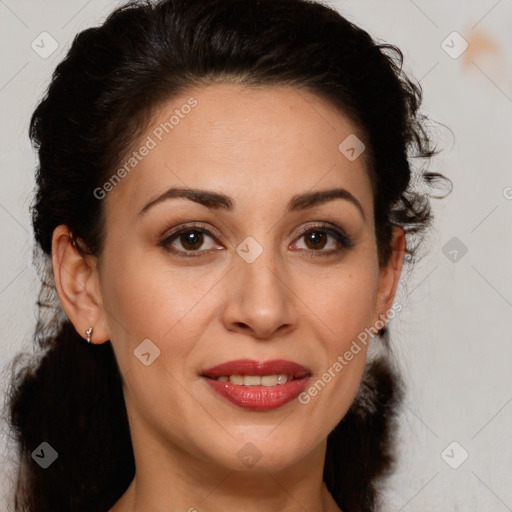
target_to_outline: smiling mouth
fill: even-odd
[[[238,360],[221,364],[204,371],[201,375],[213,390],[219,395],[231,403],[241,408],[257,411],[268,411],[282,406],[296,398],[304,389],[311,376],[311,372],[303,366],[295,362],[283,360],[276,360],[261,362],[250,360]]]
[[[202,375],[206,377],[219,380],[225,382],[230,382],[237,385],[244,385],[248,386],[257,385],[272,386],[284,384],[294,379],[299,379],[307,376],[312,373],[304,366],[292,361],[280,359],[279,360],[259,361],[245,359],[241,360],[234,360],[219,364],[203,371]]]
[[[293,375],[284,374],[284,373],[265,375],[261,376],[257,375],[241,375],[221,376],[214,379],[221,382],[229,382],[236,385],[251,386],[262,386],[269,387],[286,384],[286,383],[295,379]]]

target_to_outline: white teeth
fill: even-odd
[[[285,374],[279,374],[278,377],[278,384],[285,384],[288,380],[288,376]]]
[[[254,386],[261,385],[261,377],[259,376],[244,376],[243,380],[243,384],[246,386]]]
[[[239,375],[223,376],[218,377],[217,380],[224,382],[228,381],[235,385],[256,386],[262,385],[268,387],[285,384],[293,379],[293,375],[291,375],[281,373],[272,375],[258,376],[247,375],[243,376]]]
[[[244,377],[239,375],[233,375],[229,377],[230,382],[237,385],[243,385],[244,383]]]
[[[261,385],[266,386],[268,387],[277,385],[278,381],[278,375],[268,375],[266,376],[262,376],[261,379]]]

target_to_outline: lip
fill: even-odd
[[[310,371],[303,366],[292,361],[284,360],[258,361],[245,359],[226,362],[204,370],[201,376],[214,391],[231,403],[241,408],[257,411],[265,411],[272,410],[285,405],[297,397],[306,387],[311,375]],[[285,384],[273,386],[246,386],[215,380],[217,377],[235,375],[251,375],[260,376],[271,375],[280,373],[291,375],[295,378]]]
[[[203,375],[212,378],[216,378],[221,376],[240,375],[251,375],[260,376],[271,375],[280,373],[284,373],[288,375],[292,375],[297,379],[310,375],[310,371],[305,367],[292,361],[280,359],[279,360],[259,361],[244,359],[242,360],[236,360],[223,363],[210,368],[203,371]]]

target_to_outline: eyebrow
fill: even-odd
[[[162,194],[149,202],[141,209],[138,215],[139,217],[145,214],[154,206],[170,199],[177,198],[183,198],[188,199],[209,208],[231,211],[234,209],[234,202],[229,196],[216,192],[192,188],[176,187],[172,187]],[[327,202],[336,199],[343,199],[348,201],[355,205],[365,220],[365,215],[364,210],[361,204],[348,190],[341,188],[331,189],[304,193],[293,196],[288,203],[287,208],[288,212],[292,212],[304,210]]]

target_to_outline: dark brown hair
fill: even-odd
[[[413,161],[426,161],[435,153],[426,131],[426,119],[419,112],[422,89],[403,73],[401,50],[389,44],[380,44],[329,6],[306,0],[165,0],[133,2],[115,10],[101,26],[79,32],[63,61],[56,68],[46,94],[33,113],[29,134],[39,156],[35,199],[31,208],[36,245],[34,259],[43,280],[38,302],[40,311],[34,339],[41,355],[36,361],[27,361],[22,354],[15,359],[9,397],[9,421],[18,446],[19,472],[14,498],[16,512],[105,512],[118,500],[134,477],[134,460],[119,372],[110,341],[100,345],[86,345],[64,314],[56,296],[50,260],[52,233],[59,224],[67,224],[80,251],[86,254],[100,255],[106,233],[102,205],[92,191],[106,182],[145,129],[155,108],[192,86],[224,81],[255,85],[284,84],[301,87],[329,101],[357,124],[364,136],[374,197],[375,227],[380,264],[388,263],[392,224],[400,225],[407,234],[407,254],[412,262],[416,243],[432,220],[428,194],[412,189]],[[376,509],[378,481],[392,466],[393,415],[402,395],[399,376],[380,360],[369,365],[353,406],[328,438],[324,480],[343,512],[369,512]],[[30,456],[44,440],[59,452],[57,460],[45,471]],[[440,175],[418,167],[416,174],[430,186]],[[389,332],[381,332],[386,344]]]

